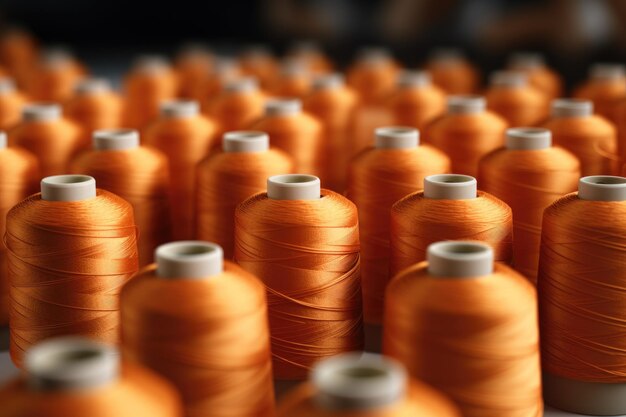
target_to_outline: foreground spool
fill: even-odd
[[[125,363],[120,363],[119,354],[116,349],[83,338],[67,337],[51,339],[35,346],[28,351],[25,360],[25,374],[0,390],[1,417],[14,417],[35,416],[58,417],[73,415],[108,417],[133,417],[142,416],[165,417],[182,417],[182,409],[178,395],[170,384],[148,371]]]
[[[423,417],[456,417],[460,415],[454,405],[436,391],[423,384],[408,378],[403,367],[395,361],[378,355],[355,353],[346,353],[320,362],[313,369],[310,382],[302,385],[289,394],[281,403],[277,413],[277,417],[321,417],[328,416],[343,417],[354,416],[383,417],[418,416]]]
[[[563,197],[548,208],[544,214],[538,284],[544,377],[544,396],[548,404],[571,412],[594,415],[615,415],[626,414],[626,371],[624,355],[625,343],[620,336],[626,315],[623,305],[624,272],[626,255],[626,177],[592,176],[580,179],[578,192]]]
[[[385,305],[384,352],[404,364],[411,375],[432,385],[451,397],[459,406],[465,417],[495,417],[512,416],[537,417],[542,415],[541,376],[539,357],[539,336],[536,311],[537,301],[535,290],[525,278],[506,266],[494,262],[493,250],[487,244],[467,241],[436,242],[428,247],[428,262],[414,265],[397,275],[388,286]]]

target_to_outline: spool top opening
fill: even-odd
[[[427,71],[402,71],[398,76],[396,83],[398,87],[403,88],[416,88],[423,87],[431,85],[432,81],[431,76]]]
[[[333,410],[359,410],[383,407],[401,400],[405,394],[407,381],[407,374],[403,367],[393,360],[380,355],[356,352],[339,355],[319,362],[313,369],[311,379],[317,391],[315,400],[320,407]]]
[[[587,117],[593,115],[593,104],[590,100],[576,99],[557,99],[552,101],[551,110],[552,117]]]
[[[157,276],[167,279],[202,279],[218,275],[223,272],[223,250],[218,244],[202,241],[179,241],[163,244],[156,248],[155,255],[156,263],[157,267],[156,272]]]
[[[506,132],[506,148],[510,150],[538,150],[550,148],[552,144],[552,138],[550,130],[542,128],[528,127],[521,127],[517,128],[509,128]]]
[[[170,118],[184,118],[193,117],[199,114],[199,105],[197,101],[191,100],[169,100],[162,103],[160,107],[160,111],[162,116]]]
[[[460,278],[478,277],[493,274],[494,257],[493,250],[489,245],[481,242],[465,241],[444,241],[431,244],[428,246],[427,251],[428,271],[430,275],[443,277]]]
[[[449,96],[447,102],[447,109],[448,113],[453,114],[469,114],[480,113],[486,110],[486,102],[485,98],[481,96],[465,95],[455,95],[453,96]]]
[[[110,91],[111,87],[109,81],[103,78],[90,78],[79,81],[76,85],[74,89],[75,93],[80,95],[97,94]]]
[[[262,152],[269,150],[269,137],[267,133],[258,131],[232,131],[224,134],[223,139],[223,152],[243,153]]]
[[[105,129],[101,130],[98,130],[93,133],[93,145],[95,150],[125,150],[137,148],[140,142],[138,131],[133,129]]]
[[[319,178],[313,175],[301,174],[283,174],[269,177],[267,181],[267,192],[268,198],[275,200],[316,200],[321,198],[321,184]]]
[[[492,74],[490,78],[490,86],[512,87],[510,88],[519,87],[523,87],[527,85],[527,75],[519,71],[511,70],[507,70],[503,71],[497,71]]]
[[[50,201],[65,202],[80,201],[90,199],[96,197],[96,182],[93,177],[85,175],[57,175],[43,178],[40,183],[42,200]]]
[[[415,128],[400,126],[392,126],[390,127],[383,127],[375,129],[375,147],[378,149],[407,149],[416,148],[419,144],[419,131]]]
[[[0,94],[7,94],[15,92],[16,88],[15,87],[15,82],[10,78],[9,78],[3,77],[5,78],[0,78]]]
[[[52,121],[60,119],[62,114],[62,110],[60,105],[53,103],[34,103],[25,105],[22,112],[23,119],[26,121],[32,121],[36,122],[43,121]]]
[[[622,64],[612,63],[598,63],[593,65],[590,69],[590,78],[601,81],[618,80],[626,78],[626,66]]]
[[[424,180],[424,197],[432,199],[450,199],[454,200],[469,199],[473,199],[477,197],[477,182],[475,178],[467,175],[453,174],[438,174],[427,176]]]
[[[578,187],[578,197],[583,200],[602,201],[626,201],[626,178],[618,176],[608,176],[598,175],[596,176],[587,176],[580,179]]]
[[[519,52],[511,55],[509,59],[509,67],[514,69],[527,70],[535,69],[540,68],[545,66],[545,60],[542,54],[531,52]]]
[[[339,73],[334,73],[332,74],[327,74],[318,76],[314,78],[313,83],[313,90],[327,90],[340,88],[345,85],[345,81],[343,75]]]
[[[268,116],[279,116],[294,115],[300,113],[302,110],[302,104],[301,100],[295,99],[271,99],[266,102],[265,107],[265,114]]]
[[[258,89],[258,81],[253,77],[243,77],[227,81],[224,86],[224,90],[228,92],[237,93],[257,91]]]

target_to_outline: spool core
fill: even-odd
[[[431,53],[429,59],[430,62],[434,62],[437,64],[446,64],[455,63],[461,61],[465,59],[464,53],[460,50],[456,48],[447,47],[445,48],[438,48]]]
[[[220,245],[203,241],[178,241],[161,245],[155,250],[156,270],[157,276],[167,279],[202,279],[218,275],[223,272],[223,251]]]
[[[424,197],[432,199],[449,199],[453,200],[472,199],[477,198],[477,182],[475,178],[467,175],[453,174],[439,174],[427,176],[424,180]]]
[[[357,59],[361,63],[368,65],[379,65],[384,64],[388,62],[392,59],[392,55],[389,49],[383,47],[373,46],[364,47],[359,50]]]
[[[43,178],[40,183],[42,200],[64,202],[80,201],[90,199],[96,197],[96,182],[93,177],[86,175],[57,175]]]
[[[343,354],[321,361],[314,366],[311,377],[313,385],[317,389],[315,400],[320,407],[333,410],[358,410],[382,407],[395,403],[402,399],[406,393],[407,375],[405,369],[396,361],[379,355],[355,352]]]
[[[110,91],[111,87],[109,81],[103,78],[89,78],[91,79],[80,80],[76,85],[74,90],[76,94],[84,95],[91,94],[96,94]]]
[[[431,85],[432,81],[431,75],[425,71],[404,71],[400,73],[397,79],[397,86],[401,88],[416,88],[423,87]]]
[[[224,134],[223,139],[223,151],[231,153],[242,153],[263,152],[269,150],[269,137],[267,133],[258,131],[232,131]]]
[[[166,71],[169,67],[168,59],[163,56],[159,55],[142,55],[137,58],[134,63],[134,67],[137,71],[145,73],[157,73]]]
[[[544,58],[541,54],[533,52],[519,52],[513,54],[509,59],[509,66],[512,68],[524,70],[536,69],[545,66],[545,62]]]
[[[447,102],[447,112],[451,114],[470,114],[479,113],[485,111],[486,107],[486,102],[485,98],[480,96],[464,95],[455,95],[453,96],[449,96]]]
[[[228,92],[238,93],[243,92],[250,92],[258,90],[258,84],[257,80],[253,77],[244,77],[229,81],[224,85],[224,90]]]
[[[583,200],[602,201],[626,201],[626,177],[597,175],[595,176],[587,176],[580,179],[578,187],[578,197]]]
[[[299,174],[283,174],[269,177],[267,181],[267,192],[268,198],[275,200],[316,200],[321,198],[321,184],[319,178],[313,175]]]
[[[603,80],[607,81],[612,80],[618,80],[626,78],[626,66],[621,64],[611,63],[597,63],[592,66],[590,70],[590,77],[595,80]]]
[[[62,110],[60,105],[52,103],[37,103],[33,104],[29,104],[24,106],[22,114],[24,121],[49,121],[58,120],[62,114]]]
[[[552,138],[551,131],[543,128],[525,127],[521,127],[517,128],[510,128],[506,130],[506,148],[510,150],[538,150],[550,148],[552,144]]]
[[[8,78],[0,78],[0,94],[6,94],[11,93],[15,91],[15,83],[12,79]]]
[[[438,277],[465,278],[486,276],[493,273],[494,258],[493,249],[488,245],[483,243],[471,241],[445,241],[432,244],[428,246],[427,251],[428,270],[429,274]]]
[[[511,87],[523,87],[527,85],[527,75],[521,72],[513,70],[497,71],[492,74],[490,78],[490,83],[492,86]]]
[[[0,131],[0,149],[4,149],[7,148],[7,136],[6,132],[2,131]]]
[[[199,114],[199,105],[197,101],[191,100],[169,100],[162,103],[160,107],[160,111],[162,116],[166,117],[175,118],[184,118],[193,117]]]
[[[411,149],[419,146],[419,131],[415,128],[399,126],[394,126],[390,127],[383,127],[375,129],[375,147],[378,149]]]
[[[551,117],[587,117],[593,115],[593,104],[590,100],[576,99],[557,99],[552,101]]]
[[[294,115],[300,113],[302,109],[302,104],[301,100],[295,99],[271,99],[266,102],[265,107],[265,114],[268,116],[279,116]]]
[[[313,89],[316,90],[334,89],[339,88],[344,86],[345,82],[343,75],[339,73],[333,73],[319,76],[313,79]]]
[[[139,131],[132,129],[104,129],[102,130],[98,130],[93,133],[93,143],[94,149],[103,151],[106,150],[125,150],[137,148],[140,142],[139,137]]]

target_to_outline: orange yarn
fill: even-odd
[[[380,103],[393,91],[397,76],[399,72],[399,66],[391,59],[376,59],[379,57],[374,57],[370,60],[366,58],[359,60],[349,68],[346,73],[346,78],[348,85],[358,92],[361,102],[369,104]]]
[[[446,104],[446,95],[442,90],[433,85],[425,85],[423,86],[399,86],[390,98],[387,104],[393,115],[393,124],[401,126],[410,126],[421,130],[430,122],[445,112]]]
[[[274,402],[265,291],[259,280],[226,260],[223,273],[204,279],[169,279],[156,276],[154,265],[146,268],[122,290],[122,323],[123,353],[125,357],[150,367],[173,382],[182,394],[188,417],[205,416],[273,416]]]
[[[311,92],[312,86],[312,78],[308,68],[304,64],[297,61],[287,61],[282,64],[281,69],[268,86],[268,90],[271,95],[279,97],[299,98],[303,98]]]
[[[522,86],[491,86],[485,93],[488,109],[504,118],[511,127],[530,126],[534,126],[544,121],[549,115],[549,98],[539,90],[534,87],[521,85]]]
[[[364,319],[366,323],[380,324],[382,320],[383,298],[385,288],[389,280],[389,242],[390,228],[389,224],[390,210],[394,203],[410,193],[423,188],[424,178],[429,175],[449,172],[450,166],[449,158],[440,151],[428,145],[424,145],[409,149],[381,149],[371,148],[358,155],[350,165],[346,196],[357,205],[359,216],[362,272],[362,287],[364,303]]]
[[[266,95],[256,87],[249,90],[235,91],[224,89],[218,95],[206,102],[204,108],[204,112],[215,119],[219,125],[220,133],[244,129],[262,117]]]
[[[384,126],[389,126],[394,124],[394,117],[391,111],[384,104],[365,104],[361,103],[355,108],[350,126],[350,132],[348,136],[350,141],[349,152],[349,157],[352,158],[365,149],[373,145],[374,141],[374,137],[373,133],[375,129]]]
[[[274,374],[276,379],[304,379],[308,370],[316,361],[339,353],[362,349],[361,317],[362,313],[359,262],[358,220],[356,207],[345,198],[329,190],[323,190],[319,200],[272,200],[264,193],[255,194],[237,207],[235,218],[235,259],[238,264],[261,279],[267,288]]]
[[[0,130],[7,130],[12,128],[20,122],[22,118],[22,110],[28,99],[20,92],[14,89],[10,89],[3,91],[0,87]],[[6,79],[0,79],[0,83],[6,82],[11,84],[11,80],[4,78]]]
[[[42,200],[41,194],[34,194],[12,208],[7,215],[5,242],[8,252],[8,269],[11,303],[10,308],[11,358],[20,367],[24,351],[37,342],[53,336],[66,335],[84,335],[110,344],[118,341],[118,295],[122,286],[138,269],[138,258],[136,244],[136,228],[131,205],[114,194],[98,189],[96,197],[81,201],[63,202]]]
[[[544,211],[538,282],[543,366],[546,371],[559,376],[588,382],[621,383],[626,382],[626,341],[621,337],[626,316],[623,300],[626,264],[626,201],[591,201],[579,199],[576,193],[571,193],[558,200]]]
[[[479,82],[479,77],[477,69],[468,61],[462,57],[440,57],[442,58],[435,57],[426,64],[425,69],[431,74],[434,84],[449,94],[469,94],[473,93],[477,90]]]
[[[11,208],[29,195],[36,192],[39,178],[38,161],[34,155],[18,147],[0,149],[0,236],[4,236],[6,229],[6,214]],[[0,242],[0,326],[7,324],[9,319],[9,285],[7,273],[7,258],[5,245],[3,238]]]
[[[11,74],[16,80],[21,87],[23,87],[28,72],[37,59],[38,48],[36,40],[27,32],[17,29],[12,29],[3,34],[0,38],[0,62],[9,70]]]
[[[247,51],[240,57],[239,62],[240,67],[243,74],[254,77],[259,80],[260,83],[263,88],[267,88],[278,73],[279,68],[279,64],[271,53],[261,48],[256,49],[254,48]]]
[[[180,54],[176,60],[175,66],[179,81],[179,97],[200,100],[206,98],[198,96],[198,92],[202,90],[206,84],[215,64],[215,58],[211,52],[200,47],[191,47]]]
[[[595,112],[614,123],[618,122],[617,108],[620,101],[626,97],[626,78],[620,78],[618,79],[591,79],[579,86],[574,92],[573,96],[577,98],[589,100],[593,102]]]
[[[208,98],[209,101],[222,92],[228,83],[243,77],[242,71],[237,62],[226,59],[216,61],[213,70],[203,84],[201,89],[194,91],[193,98],[203,104]]]
[[[332,61],[317,45],[305,42],[296,45],[288,52],[287,59],[292,59],[303,63],[309,70],[312,74],[317,75],[326,74],[331,72],[334,66]]]
[[[84,67],[70,56],[56,56],[57,51],[52,51],[49,59],[45,57],[33,67],[30,68],[25,78],[24,90],[30,99],[38,101],[47,101],[61,103],[65,102],[73,96],[74,88],[75,84],[86,75],[86,71]]]
[[[524,73],[528,76],[528,80],[533,87],[542,92],[550,99],[554,99],[563,95],[563,82],[558,74],[547,66],[541,65],[542,66],[530,67],[521,67],[511,66],[510,69]]]
[[[529,282],[507,266],[496,263],[492,275],[472,278],[456,278],[432,276],[428,274],[426,263],[420,263],[404,271],[393,279],[387,288],[385,308],[384,353],[402,362],[413,376],[422,380],[448,395],[459,405],[465,417],[539,417],[543,415],[537,319],[537,299],[535,290]]]
[[[407,267],[426,259],[426,248],[432,243],[444,240],[480,240],[492,246],[496,261],[510,262],[512,255],[512,210],[504,202],[485,192],[479,191],[475,199],[450,200],[425,198],[422,192],[411,193],[392,206],[390,223],[391,237],[390,277],[392,277]]]
[[[111,129],[120,127],[123,107],[123,103],[121,98],[117,93],[107,88],[101,89],[103,90],[78,92],[65,106],[65,113],[67,117],[75,122],[82,127],[83,133],[83,143],[87,144],[91,144],[91,136],[94,131],[102,129]]]

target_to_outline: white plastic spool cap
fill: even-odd
[[[103,78],[90,78],[79,81],[76,85],[74,89],[75,93],[82,95],[95,94],[111,91],[111,86],[109,81]]]
[[[263,152],[269,150],[269,137],[267,133],[258,131],[233,131],[231,132],[226,132],[223,137],[223,151],[231,153],[244,153]]]
[[[239,67],[238,63],[235,59],[228,57],[218,57],[214,64],[214,73],[221,77],[229,77],[239,72]]]
[[[267,192],[268,198],[275,200],[316,200],[321,198],[321,183],[319,178],[313,175],[299,174],[283,174],[269,177],[267,181]]]
[[[228,92],[238,93],[247,92],[258,91],[258,81],[253,77],[243,77],[227,81],[224,86],[224,90]]]
[[[314,400],[322,408],[334,410],[359,410],[383,407],[390,405],[402,400],[405,395],[408,377],[406,372],[402,365],[391,359],[383,356],[369,353],[354,353],[341,354],[319,362],[313,368],[311,378],[316,391],[316,396]]]
[[[424,197],[432,199],[449,199],[453,200],[472,199],[477,198],[477,182],[475,178],[467,175],[453,174],[439,174],[427,176],[424,180]]]
[[[595,80],[618,80],[626,78],[626,66],[621,64],[602,63],[598,63],[593,65],[590,70],[590,77]]]
[[[402,71],[398,76],[396,83],[398,87],[403,88],[410,88],[423,87],[431,85],[432,80],[430,74],[426,71]]]
[[[265,107],[265,116],[279,116],[294,115],[300,113],[302,110],[302,104],[301,100],[295,99],[271,99],[266,102]]]
[[[119,352],[115,348],[85,338],[77,337],[60,337],[46,340],[27,350],[24,359],[24,367],[29,388],[39,391],[80,390],[99,387],[110,383],[118,379],[120,372]]]
[[[68,48],[62,47],[56,47],[52,48],[49,48],[43,51],[40,59],[42,64],[46,66],[54,68],[57,67],[61,67],[70,64],[74,59],[72,52]]]
[[[419,146],[419,131],[415,128],[400,126],[393,126],[389,127],[383,127],[375,129],[375,147],[378,149],[411,149]]]
[[[447,112],[451,114],[471,114],[484,112],[486,108],[486,102],[485,98],[481,96],[463,95],[454,95],[447,98]]]
[[[430,54],[429,61],[438,65],[444,65],[461,61],[465,59],[464,53],[460,50],[456,48],[437,48]]]
[[[587,117],[593,115],[593,104],[590,100],[576,99],[557,99],[552,101],[551,112],[552,117]]]
[[[538,150],[550,148],[552,144],[552,138],[551,131],[543,128],[527,127],[521,127],[517,128],[510,128],[506,130],[506,148],[510,150]]]
[[[164,102],[160,106],[160,112],[162,116],[172,118],[186,118],[193,117],[199,114],[199,105],[197,101],[191,100],[169,100]]]
[[[626,201],[626,177],[610,176],[596,175],[598,176],[587,176],[580,179],[578,187],[578,197],[583,200],[602,201]]]
[[[371,46],[369,47],[365,47],[360,49],[357,56],[357,60],[361,63],[367,65],[375,65],[386,64],[392,59],[392,55],[389,49],[383,47]]]
[[[509,71],[497,71],[492,74],[490,78],[490,82],[491,86],[512,87],[522,87],[527,85],[527,75],[523,73],[518,71],[511,70]]]
[[[218,275],[223,272],[223,251],[220,245],[203,241],[178,241],[161,245],[155,250],[156,270],[157,276],[166,279],[202,279]]]
[[[322,49],[320,45],[316,42],[312,40],[301,40],[293,43],[290,48],[289,54],[298,55],[322,54]]]
[[[327,90],[340,88],[345,85],[345,80],[342,74],[338,73],[331,74],[321,75],[314,78],[313,83],[313,90]]]
[[[0,94],[5,94],[12,93],[16,90],[15,86],[15,82],[12,79],[8,78],[0,78]]]
[[[93,133],[93,143],[94,149],[103,151],[114,150],[125,150],[137,148],[140,142],[138,131],[133,129],[105,129],[101,130],[98,130]]]
[[[58,175],[46,177],[40,182],[41,190],[41,199],[48,201],[69,202],[86,200],[96,197],[96,182],[93,177],[85,175]]]
[[[5,149],[7,146],[7,136],[6,132],[2,131],[0,131],[0,149]]]
[[[62,109],[60,105],[52,103],[37,103],[33,104],[29,104],[24,107],[22,114],[24,121],[52,121],[57,120],[61,117],[62,113]]]
[[[159,55],[143,55],[136,58],[133,66],[134,70],[144,73],[150,73],[152,74],[162,72],[168,70],[170,66],[168,61],[166,57]]]
[[[542,54],[531,52],[518,52],[510,56],[509,61],[509,67],[516,69],[525,70],[535,69],[540,68],[545,66],[545,60]]]
[[[441,277],[460,278],[479,277],[489,275],[493,273],[494,265],[494,256],[493,249],[488,245],[484,243],[472,241],[443,241],[428,245],[427,251],[428,273],[433,276]]]
[[[281,64],[280,69],[280,74],[285,77],[296,77],[306,75],[308,75],[309,71],[309,65],[303,59],[297,58],[289,58],[284,60]]]

